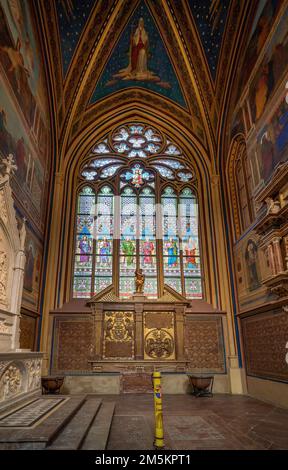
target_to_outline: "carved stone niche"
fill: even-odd
[[[6,159],[1,160],[4,167],[4,175],[0,173],[0,352],[19,349],[19,330],[20,310],[22,295],[25,260],[24,247],[26,232],[24,219],[22,227],[19,231],[17,225],[11,187],[10,186],[10,178],[13,172],[17,168],[13,162],[13,158],[11,155]]]
[[[280,298],[288,297],[288,182],[288,162],[279,166],[276,170],[267,186],[257,193],[256,198],[256,203],[265,206],[266,210],[262,211],[256,224],[255,229],[260,238],[259,246],[263,250],[267,263],[266,277],[262,282],[272,294]]]
[[[0,408],[3,409],[7,406],[35,393],[40,393],[41,369],[42,353],[33,353],[29,351],[19,349],[20,326],[20,310],[22,297],[25,260],[24,246],[26,234],[25,223],[24,219],[21,229],[18,229],[10,181],[10,177],[17,168],[12,155],[1,159],[2,167],[0,177]]]

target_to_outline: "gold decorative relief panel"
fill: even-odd
[[[104,312],[104,319],[103,350],[103,359],[134,359],[134,333],[135,325],[133,312],[113,311],[111,312]]]
[[[156,359],[175,360],[175,321],[173,312],[146,312],[144,315],[144,359]]]

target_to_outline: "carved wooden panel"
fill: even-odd
[[[146,312],[144,315],[144,359],[175,359],[175,343],[174,312],[154,312],[150,313]]]
[[[76,315],[66,315],[68,316],[55,318],[54,323],[53,348],[52,355],[52,368],[53,372],[80,370],[84,371],[90,369],[88,361],[93,349],[93,325],[92,316]]]
[[[186,356],[189,362],[189,366],[190,370],[196,373],[226,373],[225,360],[224,341],[223,336],[222,321],[221,317],[215,315],[215,318],[205,315],[192,315],[186,318],[184,341],[184,345]]]
[[[242,333],[245,353],[247,374],[250,375],[264,378],[284,381],[288,381],[288,365],[285,360],[287,352],[286,346],[288,341],[288,313],[280,311],[260,314],[241,319]]]
[[[20,321],[20,348],[25,349],[29,349],[34,350],[35,340],[36,327],[37,319],[36,317],[29,316],[22,313]]]
[[[119,311],[117,312],[104,312],[104,322],[103,329],[104,327],[103,344],[103,358],[106,359],[128,358],[134,359],[134,335],[135,325],[133,312],[127,312]]]

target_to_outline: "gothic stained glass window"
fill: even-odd
[[[198,203],[194,191],[195,174],[179,148],[159,131],[147,125],[137,123],[120,126],[100,142],[96,143],[79,171],[79,179],[82,185],[77,198],[77,203],[73,288],[73,296],[77,298],[89,298],[113,283],[120,298],[130,298],[135,290],[135,269],[142,269],[145,276],[144,293],[149,298],[156,298],[160,295],[159,286],[165,283],[188,298],[202,298],[202,278],[198,226]],[[161,203],[160,212],[156,206]],[[105,180],[109,181],[109,187]]]
[[[75,297],[90,297],[91,293],[92,272],[93,258],[93,222],[94,220],[93,213],[95,205],[95,192],[89,187],[84,187],[80,192],[78,198],[77,216],[76,225],[76,240],[75,247],[74,270],[73,295]]]
[[[119,289],[121,298],[126,298],[131,296],[135,289],[134,281],[136,266],[136,243],[138,232],[138,210],[136,193],[130,187],[126,187],[122,192],[120,205],[121,209],[120,236],[120,284]]]

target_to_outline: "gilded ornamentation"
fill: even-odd
[[[140,270],[135,271],[135,283],[136,293],[143,293],[144,288],[145,276],[143,273],[142,269],[138,269]]]
[[[8,221],[8,217],[6,204],[4,196],[4,191],[2,190],[0,190],[0,211],[1,217],[5,225]]]
[[[7,292],[8,272],[8,260],[6,252],[0,251],[0,301],[1,303],[6,305],[7,303]]]
[[[169,358],[172,354],[174,350],[174,341],[172,335],[163,329],[154,329],[147,334],[145,338],[145,352],[149,357],[154,359],[165,358]]]
[[[104,331],[103,346],[103,358],[134,358],[134,314],[130,312],[117,311],[119,312],[105,312],[104,317],[104,323],[103,327]]]
[[[134,334],[133,314],[128,312],[117,312],[107,313],[106,311],[105,316],[104,324],[105,338],[106,341],[125,342],[129,341],[133,338]]]

